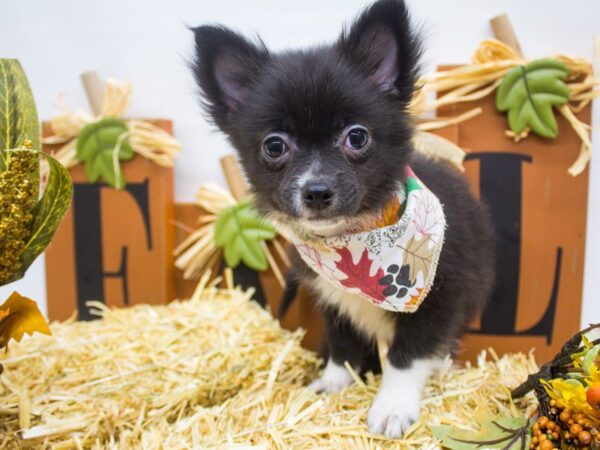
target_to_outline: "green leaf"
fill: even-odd
[[[558,129],[553,110],[553,105],[561,105],[569,101],[570,91],[566,84],[562,81],[569,73],[568,67],[560,61],[549,59],[540,59],[523,66],[516,67],[506,74],[497,91],[496,106],[499,111],[508,111],[508,121],[510,129],[516,133],[520,133],[527,127],[540,136],[548,138],[556,138],[558,134]]]
[[[233,268],[242,262],[252,269],[265,271],[268,267],[268,262],[262,247],[262,242],[273,239],[276,234],[275,230],[257,211],[249,199],[245,199],[233,206],[225,209],[220,213],[215,225],[215,232],[214,237],[216,245],[223,248],[224,256],[227,265]]]
[[[582,367],[586,374],[589,374],[591,370],[595,363],[595,361],[600,351],[600,344],[595,346],[594,346],[587,351],[583,359],[582,363]]]
[[[429,427],[434,436],[442,442],[444,448],[455,450],[495,449],[512,450],[517,450],[529,448],[530,440],[530,423],[526,417],[514,417],[506,415],[501,415],[485,421],[478,432],[457,429],[456,427],[443,425]]]
[[[241,248],[238,246],[236,240],[235,243],[228,245],[223,246],[224,252],[224,256],[228,266],[234,268],[238,266],[241,261]]]
[[[41,198],[34,209],[34,217],[29,237],[21,257],[23,264],[21,271],[24,273],[33,262],[45,249],[50,242],[67,211],[71,202],[73,191],[73,185],[68,170],[59,162],[48,154],[40,153],[48,161],[50,169],[48,183]]]
[[[229,207],[220,212],[215,227],[215,232],[214,236],[216,245],[220,247],[225,247],[227,243],[233,240],[239,232],[239,227],[238,223],[235,219],[234,215],[236,211],[236,207]]]
[[[40,130],[36,107],[27,78],[18,60],[14,59],[0,59],[0,150],[22,148],[26,140],[31,141],[31,149],[40,150]],[[5,170],[6,155],[0,151],[0,171]]]
[[[266,270],[268,267],[268,262],[261,245],[262,239],[256,239],[250,236],[247,232],[249,230],[243,230],[236,238],[238,247],[240,248],[241,258],[246,265],[256,270]]]
[[[584,386],[584,385],[581,381],[574,379],[569,378],[564,380],[565,382],[575,388],[585,387]]]
[[[116,189],[124,188],[125,183],[119,161],[128,160],[134,157],[134,152],[129,143],[125,134],[128,130],[128,126],[123,120],[112,118],[106,118],[97,122],[86,125],[79,134],[76,145],[76,152],[77,158],[85,163],[86,176],[90,182],[96,182],[101,179]],[[115,165],[115,152],[117,152],[118,158]]]

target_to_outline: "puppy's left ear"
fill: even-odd
[[[192,29],[195,39],[195,48],[196,52],[192,68],[197,82],[201,90],[205,109],[214,121],[223,131],[227,131],[230,117],[242,108],[249,92],[269,58],[268,52],[262,43],[255,44],[234,31],[221,26],[203,26]]]
[[[418,35],[411,25],[408,11],[403,0],[379,0],[366,9],[355,21],[349,29],[343,31],[337,44],[338,50],[346,57],[384,92],[407,104],[411,101],[418,74],[418,61],[421,54],[421,44]]]

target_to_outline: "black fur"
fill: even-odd
[[[402,180],[405,165],[409,164],[420,178],[440,199],[444,206],[448,227],[433,289],[418,311],[412,314],[393,313],[397,327],[388,358],[395,367],[408,367],[413,360],[452,351],[471,318],[485,304],[493,283],[493,234],[486,208],[476,200],[459,174],[444,163],[430,161],[414,154],[412,144],[413,123],[407,108],[415,88],[421,48],[417,33],[411,27],[405,5],[401,0],[381,0],[370,6],[334,45],[277,54],[270,54],[261,42],[253,43],[223,27],[204,26],[194,29],[197,51],[194,68],[207,112],[236,148],[261,212],[287,217],[292,222],[298,219],[350,218],[366,212],[380,210]],[[323,309],[328,323],[327,332],[331,357],[338,362],[348,361],[357,367],[376,360],[374,343],[331,307]],[[299,177],[313,167],[313,176],[327,183],[333,195],[331,206],[317,213],[298,207]],[[368,130],[372,140],[365,149],[355,153],[348,152],[341,133],[350,124],[359,124]],[[268,159],[261,148],[264,138],[275,132],[283,134],[289,152],[277,160]],[[317,275],[299,266],[304,279]]]

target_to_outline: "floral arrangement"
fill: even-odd
[[[552,442],[555,448],[559,442],[563,448],[585,448],[600,446],[600,339],[590,340],[585,334],[600,328],[600,323],[590,327],[575,336],[551,362],[542,367],[539,373],[529,379],[533,382],[537,381],[535,389],[540,404],[539,415],[533,427],[532,448],[544,450],[549,447],[548,441]]]
[[[576,449],[590,450],[600,447],[600,338],[591,338],[600,328],[600,324],[595,324],[579,332],[566,342],[559,353],[549,362],[545,364],[511,392],[511,396],[514,402],[534,390],[539,405],[532,415],[505,414],[482,421],[478,432],[467,432],[442,426],[431,430],[449,449],[460,450],[483,448],[512,450],[528,448],[532,450]]]

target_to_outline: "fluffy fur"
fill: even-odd
[[[454,350],[468,323],[487,300],[493,284],[493,234],[486,208],[474,198],[460,174],[444,163],[430,161],[414,153],[411,142],[413,124],[407,108],[414,91],[421,48],[417,33],[412,29],[403,0],[379,0],[364,11],[333,45],[271,54],[261,42],[253,42],[222,26],[195,27],[196,53],[193,68],[208,115],[229,138],[239,156],[260,210],[297,231],[330,236],[342,233],[382,207],[403,180],[404,166],[409,164],[425,184],[442,200],[448,226],[433,288],[417,312],[409,314],[387,312],[359,298],[334,289],[302,264],[298,257],[292,273],[315,290],[327,322],[329,362],[322,378],[314,384],[318,390],[337,390],[351,382],[343,368],[344,361],[361,371],[377,366],[375,339],[385,339],[390,347],[380,394],[375,400],[368,421],[371,430],[392,437],[401,435],[418,415],[421,389],[440,357]],[[355,149],[348,136],[358,127],[368,132],[366,145]],[[267,142],[274,137],[281,146],[270,152]],[[313,193],[327,197],[315,208]]]

